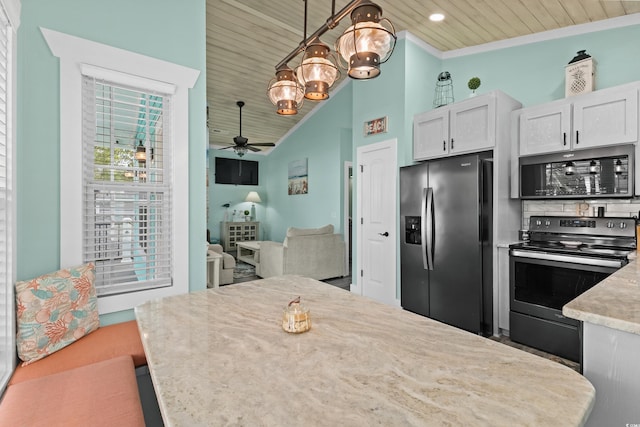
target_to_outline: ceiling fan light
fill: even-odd
[[[247,147],[245,146],[235,146],[234,149],[236,153],[239,157],[243,157],[247,152]]]
[[[302,105],[304,97],[304,92],[302,87],[297,81],[293,72],[290,68],[284,68],[276,71],[276,77],[272,79],[268,87],[267,93],[271,101],[277,108],[277,113],[281,115],[293,115],[297,114],[298,110]]]
[[[394,50],[396,39],[395,31],[391,22],[387,19],[381,19],[382,9],[373,3],[368,2],[352,10],[351,16],[352,23],[336,41],[336,50],[347,64],[348,74],[353,79],[368,79],[376,77],[380,74],[379,66],[388,60]],[[387,23],[390,29],[382,25],[381,21]]]
[[[308,45],[305,51],[302,63],[296,69],[296,75],[300,83],[304,85],[304,97],[313,100],[326,100],[329,96],[329,89],[339,76],[339,71],[337,66],[331,60],[330,50],[329,46],[316,39],[316,40]]]

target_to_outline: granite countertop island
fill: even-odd
[[[562,311],[565,316],[586,322],[633,334],[640,335],[640,264],[636,258],[627,265],[614,273],[564,306]]]
[[[582,345],[582,368],[584,376],[593,384],[596,390],[597,398],[587,425],[592,427],[623,425],[640,425],[640,406],[637,401],[640,394],[640,365],[637,361],[640,350],[640,263],[635,259],[628,264],[570,302],[563,307],[563,315],[582,321],[583,332]]]
[[[585,423],[594,402],[594,388],[584,377],[562,365],[406,311],[379,303],[327,284],[298,276],[282,276],[227,286],[148,302],[136,308],[136,316],[163,419],[166,426],[261,425],[435,426],[448,425],[483,426],[577,426]],[[310,311],[313,327],[303,334],[290,334],[282,330],[282,312],[287,303],[298,295]]]

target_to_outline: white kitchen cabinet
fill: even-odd
[[[520,110],[519,119],[519,156],[549,153],[637,142],[638,138],[638,84],[615,87]]]
[[[493,148],[495,144],[496,134],[496,102],[497,92],[490,93],[438,108],[434,110],[419,114],[414,117],[414,160],[423,160],[451,155],[481,151]]]

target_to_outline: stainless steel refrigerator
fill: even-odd
[[[440,159],[400,168],[401,258],[401,305],[405,309],[478,334],[488,335],[492,333],[493,296],[492,281],[492,169],[492,152]]]

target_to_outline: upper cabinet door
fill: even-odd
[[[637,142],[638,138],[638,92],[636,88],[623,87],[599,92],[594,92],[592,96],[586,99],[582,98],[573,104],[573,127],[572,140],[574,149],[588,148],[598,146]]]
[[[464,152],[473,152],[491,148],[495,146],[496,128],[496,98],[493,96],[486,95],[464,101],[459,104],[453,104],[450,109],[450,127],[449,148],[450,154],[456,154]]]
[[[568,102],[559,104],[547,105],[535,107],[525,108],[520,115],[520,156],[563,151],[571,149],[571,106]]]
[[[422,160],[430,158],[439,157],[448,154],[449,116],[449,111],[445,108],[441,107],[438,109],[419,114],[414,117],[414,160]]]

